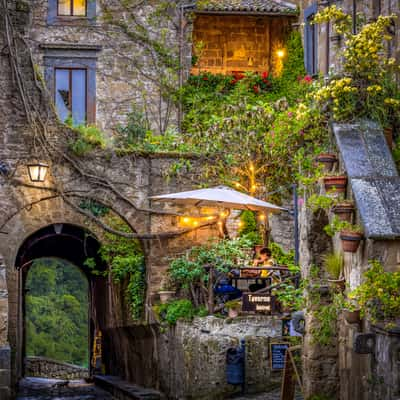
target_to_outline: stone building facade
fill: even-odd
[[[81,195],[109,206],[124,218],[140,237],[145,256],[147,289],[146,302],[146,326],[135,326],[130,318],[124,298],[124,288],[105,278],[91,278],[91,341],[99,330],[104,334],[104,366],[107,372],[120,374],[146,386],[154,386],[164,378],[165,390],[172,390],[168,378],[161,376],[157,365],[158,349],[146,358],[157,335],[152,317],[151,308],[171,258],[191,247],[218,235],[216,224],[206,225],[187,232],[181,232],[177,216],[191,211],[151,204],[149,196],[193,188],[199,180],[202,159],[188,155],[191,166],[177,176],[166,178],[167,173],[182,155],[151,154],[117,155],[110,149],[79,157],[68,151],[73,132],[57,120],[56,111],[62,120],[70,111],[75,121],[95,124],[113,140],[119,126],[127,123],[128,113],[140,109],[156,132],[163,132],[168,124],[177,120],[180,111],[165,95],[159,84],[161,73],[169,85],[176,86],[189,73],[191,56],[191,20],[180,2],[162,11],[170,18],[157,21],[157,6],[166,2],[149,2],[134,9],[123,10],[118,1],[88,1],[85,15],[80,14],[79,8],[59,11],[56,0],[5,1],[0,4],[0,108],[2,119],[0,130],[0,359],[0,399],[11,398],[16,383],[24,373],[24,280],[32,259],[45,256],[62,256],[83,267],[82,239],[88,231],[96,238],[90,251],[95,251],[102,237],[102,228],[90,221],[77,206]],[[162,39],[170,53],[180,60],[183,66],[178,75],[159,61],[165,47],[158,48],[159,54],[149,44]],[[46,160],[49,170],[45,182],[32,182],[26,165]],[[125,352],[123,345],[132,341],[138,345],[130,352]],[[146,25],[146,35],[142,29],[150,14],[156,19]],[[254,378],[254,385],[259,385],[261,376]],[[133,362],[139,354],[140,368]],[[85,91],[78,85],[84,81]],[[261,346],[256,338],[254,346]],[[161,372],[169,371],[167,365]],[[50,103],[56,103],[57,111]]]
[[[344,276],[349,290],[356,288],[362,281],[363,274],[369,267],[369,260],[376,259],[382,263],[386,271],[398,271],[399,238],[395,222],[399,204],[396,195],[389,190],[398,180],[398,174],[381,129],[373,124],[360,124],[333,127],[332,140],[340,157],[338,170],[346,173],[350,179],[346,195],[355,201],[358,211],[356,222],[364,227],[366,239],[356,254],[344,254]],[[350,324],[340,317],[337,326],[337,335],[328,346],[316,345],[311,333],[317,323],[311,311],[306,317],[306,331],[303,350],[303,366],[308,372],[305,376],[304,384],[306,396],[325,395],[334,399],[394,399],[400,395],[400,384],[396,360],[400,337],[396,332],[382,329],[365,320],[362,325]],[[305,64],[309,73],[327,75],[341,71],[340,51],[344,45],[342,37],[333,32],[331,24],[311,25],[314,14],[328,5],[335,4],[353,16],[363,12],[367,22],[376,19],[378,15],[400,15],[400,4],[395,1],[343,1],[322,2],[306,1],[299,2],[304,36]],[[311,265],[322,266],[322,256],[333,251],[341,251],[340,240],[336,237],[332,240],[324,233],[323,228],[332,216],[324,213],[313,214],[303,205],[301,213],[301,263],[304,275],[309,276]],[[393,40],[387,51],[387,55],[399,61],[399,18],[393,21],[392,31]],[[360,352],[358,345],[359,341],[371,339],[369,351]],[[322,296],[321,301],[328,304],[332,299]],[[375,159],[374,154],[379,154],[379,160]]]

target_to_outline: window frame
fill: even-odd
[[[307,73],[313,76],[314,75],[318,74],[319,70],[318,43],[318,25],[311,25],[310,22],[315,15],[318,11],[318,7],[317,2],[308,7],[304,11],[304,39],[305,43],[304,50],[304,60],[305,66]]]
[[[55,73],[56,69],[86,69],[86,125],[92,125],[96,123],[96,81],[97,53],[101,50],[101,46],[90,45],[64,44],[41,44],[40,49],[44,50],[44,77],[52,100],[55,99]]]
[[[86,11],[85,15],[59,15],[58,10],[58,6],[59,0],[48,0],[47,25],[78,25],[95,24],[96,20],[97,8],[97,0],[86,0]],[[73,4],[73,0],[71,0],[71,5]]]
[[[71,106],[71,115],[73,111],[72,106],[72,71],[77,70],[85,71],[85,86],[84,90],[85,94],[85,118],[84,125],[88,125],[88,99],[89,95],[88,90],[88,67],[67,67],[57,66],[54,67],[53,78],[54,82],[53,83],[53,101],[56,107],[56,98],[57,94],[56,91],[57,83],[56,76],[57,70],[65,70],[69,71],[69,103]]]
[[[70,14],[60,14],[59,11],[59,1],[61,0],[57,0],[57,17],[66,18],[72,17],[73,18],[87,18],[88,12],[88,0],[85,0],[85,14],[81,15],[75,15],[74,12],[74,0],[69,0],[70,2]]]

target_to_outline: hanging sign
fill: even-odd
[[[274,313],[275,297],[267,294],[244,293],[242,297],[242,312],[248,312],[266,314],[270,314]]]

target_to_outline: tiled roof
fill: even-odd
[[[293,3],[281,0],[199,0],[197,3],[197,10],[199,11],[220,13],[255,13],[277,15],[297,14],[297,6]]]

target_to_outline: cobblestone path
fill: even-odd
[[[280,389],[276,389],[276,390],[266,393],[264,393],[256,395],[248,395],[236,397],[231,400],[280,400]],[[303,400],[303,397],[299,394],[300,395],[296,395],[296,400]]]

